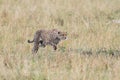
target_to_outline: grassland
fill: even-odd
[[[119,58],[120,50],[120,24],[112,21],[115,20],[120,20],[120,0],[0,0],[0,80],[120,80],[120,56]],[[35,56],[32,55],[31,50],[33,45],[27,43],[27,39],[32,39],[35,31],[39,29],[52,29],[54,28],[68,32],[68,39],[60,43],[57,51],[53,51],[51,47],[49,46],[44,49],[40,47],[38,54]]]

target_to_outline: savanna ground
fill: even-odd
[[[120,0],[0,0],[0,80],[120,80],[120,56],[119,58],[120,50],[120,25],[117,20],[120,20]],[[28,39],[32,39],[35,31],[39,29],[51,29],[56,28],[60,30],[68,32],[68,39],[59,43],[58,48],[56,52],[49,46],[45,48],[40,48],[38,54],[33,57],[31,50],[33,46],[32,44],[28,44],[27,41]]]

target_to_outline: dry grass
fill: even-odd
[[[0,80],[120,80],[120,56],[119,58],[120,50],[120,24],[112,22],[112,20],[120,20],[120,0],[0,0],[0,43],[1,41],[0,48]],[[60,43],[57,51],[53,51],[49,46],[44,49],[40,48],[38,53],[35,57],[31,54],[32,44],[28,44],[27,41],[28,39],[32,39],[35,31],[42,28],[49,29],[56,28],[69,33],[67,40]],[[93,55],[87,55],[91,53]]]

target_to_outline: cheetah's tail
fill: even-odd
[[[32,41],[28,40],[28,43],[33,43],[34,41],[33,39]]]

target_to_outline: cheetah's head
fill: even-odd
[[[58,31],[58,38],[61,40],[65,40],[67,37],[67,32],[64,32]]]

